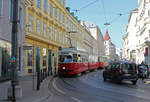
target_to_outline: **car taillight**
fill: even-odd
[[[119,71],[120,74],[122,74],[122,68],[120,68]]]
[[[138,75],[138,68],[136,68],[136,72]]]

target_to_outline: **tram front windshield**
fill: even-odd
[[[72,56],[70,55],[60,55],[59,58],[59,62],[61,62],[68,63],[73,61],[72,58]]]

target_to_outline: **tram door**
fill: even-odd
[[[48,68],[52,76],[53,73],[52,72],[52,50],[49,50],[48,53]]]
[[[40,47],[36,47],[36,72],[40,71]]]

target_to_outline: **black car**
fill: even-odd
[[[110,79],[120,83],[122,81],[130,81],[135,85],[138,79],[138,69],[136,68],[136,64],[132,63],[122,62],[115,62],[111,63],[104,69],[103,74],[103,78],[105,82],[107,79]]]
[[[148,78],[149,74],[148,66],[146,65],[139,64],[138,67],[139,72],[138,75],[139,78]]]

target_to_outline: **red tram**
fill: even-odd
[[[98,56],[99,55],[90,54],[86,52],[80,51],[75,48],[61,48],[61,50],[59,52],[59,57],[58,72],[59,75],[69,75],[80,74],[80,73],[96,69],[100,68],[104,68],[108,64],[106,58]]]

